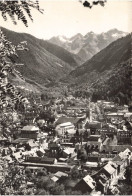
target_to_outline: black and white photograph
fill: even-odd
[[[0,195],[87,195],[94,196],[117,195],[132,195],[132,0],[0,0]]]

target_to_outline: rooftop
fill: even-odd
[[[88,141],[98,141],[100,137],[100,135],[90,135],[90,137],[88,137]]]
[[[107,113],[109,114],[105,114],[108,116],[124,116],[124,113]]]
[[[68,126],[72,126],[72,123],[71,122],[67,122],[65,123],[61,123],[60,126],[63,127]]]
[[[59,171],[55,173],[54,176],[59,177],[63,176],[67,176],[69,175],[63,172]]]
[[[112,166],[109,162],[108,164],[104,166],[105,172],[106,170],[109,174],[113,174],[115,170],[114,166],[113,168]]]
[[[83,180],[88,184],[91,189],[94,189],[95,187],[95,183],[91,176],[88,175],[84,177]]]
[[[22,129],[22,131],[39,131],[39,128],[35,126],[27,125],[29,126],[24,126]]]
[[[84,118],[70,117],[61,117],[56,121],[56,125],[69,122],[74,124],[75,125],[76,124],[80,121],[84,120]]]

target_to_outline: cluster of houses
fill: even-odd
[[[125,170],[126,167],[131,164],[131,151],[128,149],[125,150],[117,155],[110,161],[109,161],[94,174],[92,176],[88,175],[78,182],[74,188],[74,189],[79,190],[81,190],[83,194],[84,193],[89,192],[92,196],[92,192],[97,195],[100,193],[106,195],[106,194],[113,195],[119,195],[118,185],[118,181],[124,178],[124,174]]]
[[[82,169],[90,172],[74,186],[73,190],[81,190],[82,192],[89,192],[89,194],[97,193],[100,194],[112,194],[114,195],[119,193],[118,186],[118,180],[124,177],[124,173],[127,166],[131,165],[132,151],[132,113],[128,111],[128,107],[124,106],[120,107],[111,102],[99,101],[86,107],[78,105],[73,107],[69,107],[65,108],[66,114],[63,113],[63,109],[59,110],[59,114],[54,110],[55,117],[55,121],[51,123],[47,123],[45,119],[39,118],[38,110],[33,109],[31,113],[26,113],[23,119],[26,119],[26,125],[21,127],[17,138],[12,138],[10,140],[0,135],[0,149],[1,159],[10,164],[16,162],[21,166],[28,168],[33,172],[36,170],[45,168],[54,174],[52,178],[53,182],[57,182],[61,176],[68,176],[74,167],[78,167],[78,170]],[[100,112],[96,115],[95,106],[99,108]],[[83,154],[82,159],[79,155],[80,151]],[[3,179],[3,174],[0,174],[2,180]],[[50,107],[55,109],[55,106]],[[0,172],[2,169],[0,166]],[[48,109],[48,105],[46,109]]]

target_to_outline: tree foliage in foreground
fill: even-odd
[[[5,107],[10,105],[10,107],[15,107],[17,103],[18,104],[23,102],[26,101],[24,97],[21,94],[16,88],[16,87],[11,84],[8,79],[10,73],[18,74],[21,78],[21,74],[15,69],[15,62],[13,62],[13,56],[17,56],[17,50],[25,50],[26,48],[25,46],[26,42],[23,42],[21,43],[17,46],[14,45],[9,41],[8,40],[2,31],[0,29],[0,103],[2,107]]]
[[[43,10],[39,8],[39,3],[38,1],[22,0],[17,0],[13,1],[9,0],[2,0],[4,1],[0,1],[0,11],[2,16],[5,21],[7,21],[7,17],[9,16],[14,24],[17,24],[16,20],[21,20],[24,24],[25,26],[29,26],[28,25],[27,16],[29,17],[33,22],[33,20],[31,12],[31,8],[35,8],[36,9],[42,13],[43,13]],[[26,17],[26,13],[27,15]]]
[[[104,7],[107,0],[95,0],[91,2],[86,0],[86,1],[83,2],[82,0],[79,1],[84,5],[82,6],[87,7],[91,9],[93,6],[99,5]]]
[[[19,50],[27,50],[26,45],[26,41],[21,42],[21,43],[16,46],[8,40],[2,31],[1,29],[0,32],[0,106],[6,108],[8,107],[14,109],[18,109],[21,105],[24,106],[24,103],[27,102],[27,98],[26,100],[17,89],[17,88],[10,83],[8,79],[9,79],[9,74],[14,73],[12,74],[18,75],[22,77],[21,75],[15,68],[16,65],[14,60],[14,56],[18,57],[17,52]],[[39,8],[39,4],[38,1],[16,0],[17,1],[2,0],[4,1],[0,1],[0,11],[2,16],[5,21],[10,17],[13,23],[17,24],[16,20],[19,20],[23,22],[25,26],[28,26],[27,15],[33,22],[33,19],[31,13],[31,8],[34,8],[41,12],[43,11]]]

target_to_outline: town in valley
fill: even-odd
[[[88,195],[93,196],[116,195],[132,195],[132,33],[131,16],[132,0],[115,1],[107,0],[76,0],[72,1],[30,0],[0,0],[0,195]]]
[[[2,121],[1,124],[0,149],[1,155],[0,159],[1,163],[0,169],[1,193],[11,194],[13,189],[18,194],[67,194],[114,195],[121,195],[124,190],[129,194],[131,193],[132,163],[132,112],[130,112],[128,106],[126,105],[119,106],[113,102],[103,100],[99,100],[96,102],[91,102],[90,99],[82,98],[76,98],[71,95],[61,98],[55,98],[49,101],[44,101],[39,97],[30,99],[30,102],[26,103],[25,108],[22,112],[17,113],[9,110],[4,113],[4,118],[1,116]]]

